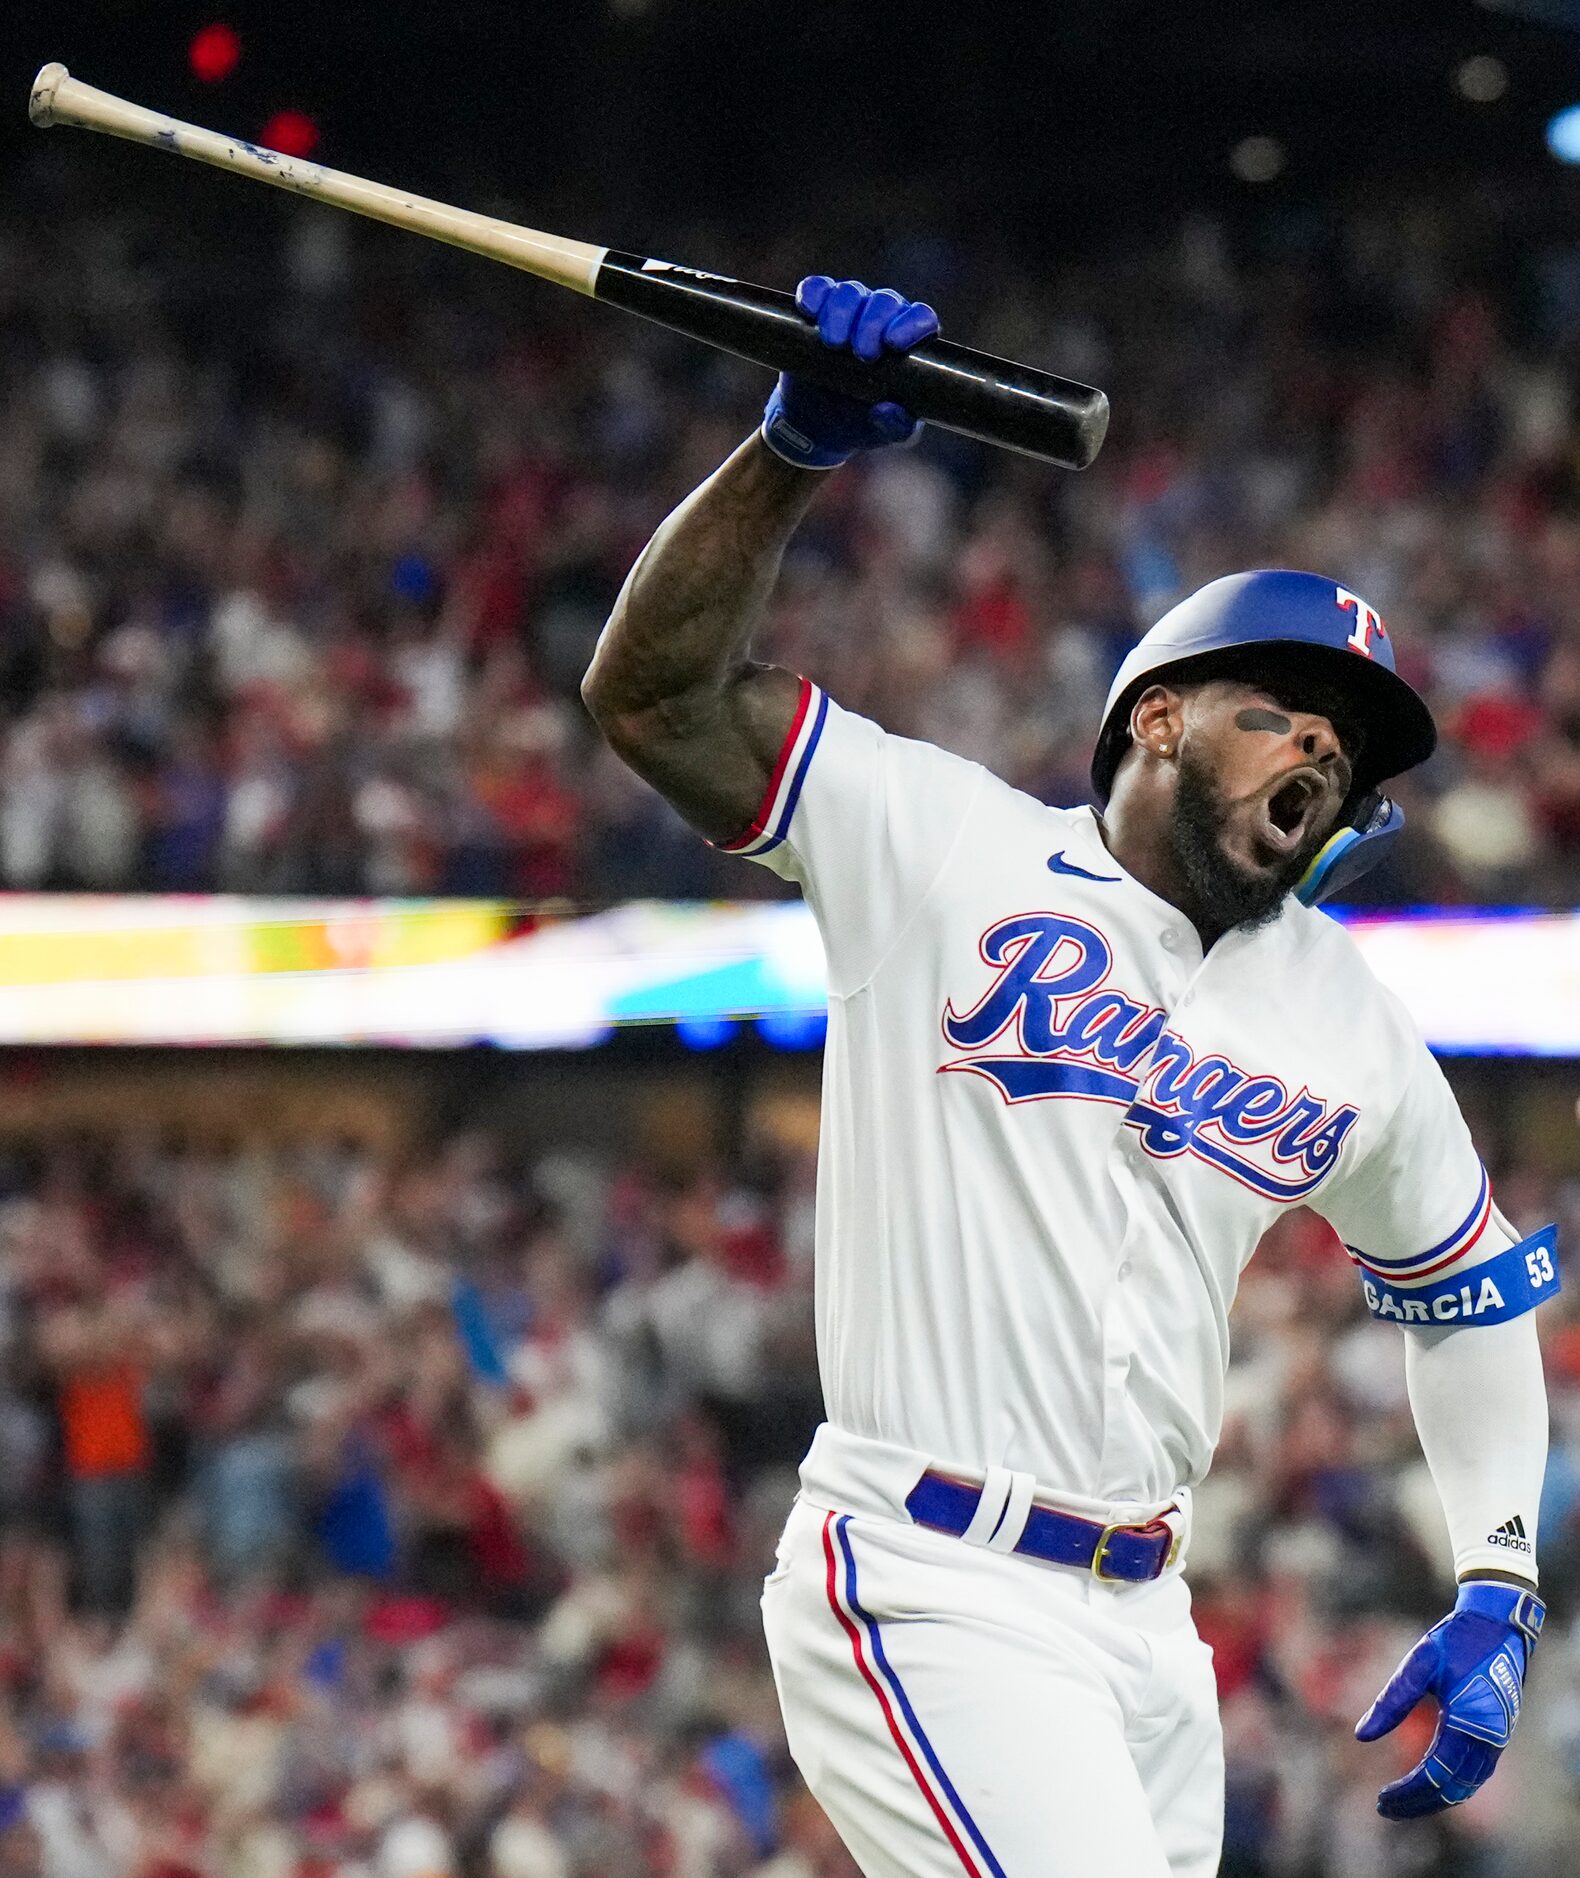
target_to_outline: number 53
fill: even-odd
[[[1552,1281],[1555,1275],[1553,1264],[1546,1247],[1538,1247],[1525,1255],[1525,1261],[1533,1285],[1541,1285]]]

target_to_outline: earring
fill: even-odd
[[[1166,744],[1162,744],[1157,747],[1157,755],[1165,757],[1171,753],[1171,746]]]

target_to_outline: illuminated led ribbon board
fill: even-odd
[[[519,1050],[590,1047],[627,1024],[679,1023],[683,1037],[718,1039],[731,1019],[765,1019],[785,1041],[815,1042],[826,1003],[825,957],[812,916],[800,902],[710,904],[638,902],[591,915],[527,914],[513,902],[481,900],[310,900],[213,897],[0,895],[0,1044],[351,1045],[439,1048],[477,1043]],[[1368,963],[1407,1003],[1434,1049],[1442,1053],[1580,1057],[1580,913],[1452,910],[1345,917]]]

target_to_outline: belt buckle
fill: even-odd
[[[1105,1526],[1102,1530],[1089,1567],[1092,1575],[1101,1582],[1119,1582],[1117,1575],[1105,1573],[1103,1566],[1113,1538],[1118,1532],[1139,1532],[1145,1529],[1125,1522],[1118,1522]],[[1155,1575],[1160,1575],[1174,1564],[1179,1555],[1184,1535],[1182,1529],[1173,1532],[1167,1555]]]
[[[1114,1581],[1102,1568],[1112,1539],[1118,1532],[1129,1529],[1124,1521],[1105,1526],[1102,1530],[1089,1567],[1093,1577],[1102,1582],[1110,1582]]]

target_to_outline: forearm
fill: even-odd
[[[735,836],[756,810],[796,710],[801,684],[792,674],[749,663],[747,649],[778,572],[784,549],[818,488],[819,474],[788,465],[753,436],[663,523],[630,573],[606,626],[581,689],[584,700],[610,745],[702,832],[715,840]]]
[[[749,661],[748,649],[790,538],[816,493],[820,474],[862,453],[911,440],[921,426],[891,401],[868,402],[783,373],[768,402],[762,428],[664,522],[630,572],[582,684],[583,699],[611,747],[704,834],[731,845],[751,833],[810,694],[797,674]],[[939,330],[934,310],[895,292],[813,274],[800,282],[795,303],[824,346],[872,362],[885,352],[904,354]]]
[[[601,637],[583,685],[583,697],[606,730],[623,719],[672,708],[679,699],[721,691],[745,661],[746,648],[776,578],[785,547],[819,487],[819,474],[786,464],[753,435],[663,522],[631,571]]]
[[[1458,1577],[1506,1576],[1533,1585],[1536,1581],[1537,1518],[1548,1445],[1547,1401],[1534,1315],[1530,1312],[1498,1325],[1441,1330],[1406,1331],[1406,1372],[1411,1405],[1422,1447],[1444,1508]]]

